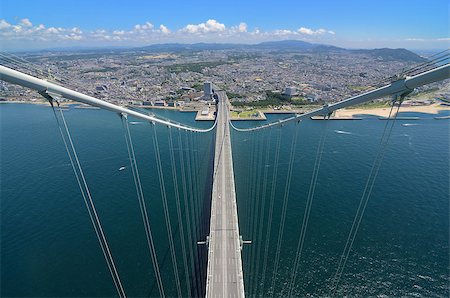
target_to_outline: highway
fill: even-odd
[[[230,135],[229,116],[228,107],[229,101],[224,91],[218,91],[219,100],[217,114],[217,122],[214,167],[210,227],[208,250],[208,261],[207,274],[206,297],[214,298],[217,297],[244,297],[244,290],[241,251],[241,246],[238,222],[232,154]]]

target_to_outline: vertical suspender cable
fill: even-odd
[[[185,134],[185,145],[186,143],[185,150],[186,156],[187,172],[189,195],[189,200],[188,204],[191,217],[192,229],[192,235],[194,239],[193,245],[195,245],[197,240],[198,234],[197,235],[198,228],[196,220],[195,211],[195,204],[194,206],[195,201],[194,196],[195,196],[194,192],[192,175],[191,166],[191,150],[189,146],[189,140],[188,131]],[[199,296],[200,294],[201,286],[201,282],[198,276],[200,271],[197,255],[198,250],[196,245],[194,247],[195,265],[196,273],[195,271],[196,281],[196,289]]]
[[[175,196],[177,213],[178,219],[178,224],[180,233],[181,247],[183,256],[183,260],[185,279],[187,290],[188,295],[191,295],[191,289],[189,279],[189,271],[187,261],[187,254],[184,235],[184,229],[182,219],[181,210],[180,197],[178,185],[178,179],[175,160],[173,144],[172,130],[173,129],[169,128],[169,147],[170,157],[172,172],[174,187]]]
[[[264,222],[266,218],[265,217],[265,208],[267,195],[266,190],[267,192],[268,176],[268,165],[270,154],[270,143],[272,139],[272,130],[269,130],[269,134],[266,141],[264,163],[262,166],[264,169],[263,180],[263,184],[261,194],[261,206],[258,226],[259,228],[258,233],[254,240],[257,246],[256,258],[255,259],[256,264],[255,277],[251,292],[256,296],[258,293],[258,283],[260,283],[259,275],[260,263],[261,252],[263,243],[263,238],[262,238]]]
[[[302,223],[301,230],[298,241],[295,260],[292,269],[290,281],[288,285],[288,297],[292,297],[292,292],[294,288],[295,282],[298,272],[299,267],[304,244],[307,227],[308,225],[311,208],[314,197],[320,167],[323,154],[324,145],[326,140],[329,117],[323,129],[321,137],[319,141],[314,164],[309,190]]]
[[[133,144],[129,127],[128,120],[126,115],[121,114],[122,124],[125,134],[126,144],[134,181],[142,218],[146,235],[147,243],[151,258],[159,293],[161,297],[165,297],[165,294],[161,276],[155,247],[146,205],[139,173]]]
[[[167,201],[167,197],[161,161],[159,145],[156,128],[156,125],[153,125],[153,130],[154,134],[153,141],[156,158],[157,164],[157,168],[159,179],[160,185],[160,189],[162,197],[165,220],[169,241],[169,246],[175,278],[175,283],[178,297],[181,297],[181,288],[180,284],[178,268],[177,263],[174,246],[173,237]]]
[[[257,170],[257,175],[255,175],[255,184],[254,203],[255,201],[254,209],[254,213],[252,217],[252,224],[253,228],[250,236],[254,244],[250,248],[250,271],[252,278],[249,282],[250,295],[253,295],[253,290],[252,286],[253,282],[257,280],[257,275],[255,271],[255,267],[257,260],[255,257],[256,251],[258,244],[259,239],[257,239],[256,233],[258,230],[258,223],[260,215],[259,212],[261,197],[260,193],[261,189],[262,164],[263,160],[264,142],[264,134],[260,132],[257,141],[259,143],[258,157],[255,167]]]
[[[197,291],[198,291],[197,284],[197,279],[195,261],[194,257],[193,246],[196,245],[196,242],[192,240],[192,236],[194,228],[193,229],[190,209],[190,205],[188,201],[188,189],[186,181],[186,174],[184,158],[184,153],[183,142],[180,131],[178,131],[178,142],[180,147],[179,154],[181,168],[181,172],[183,195],[184,208],[187,228],[189,253],[190,257],[191,269],[192,278],[195,278],[194,290],[192,294],[198,296]],[[194,280],[191,281],[194,283]]]
[[[193,218],[192,222],[194,223],[194,234],[195,239],[200,239],[200,227],[198,205],[197,195],[198,197],[197,187],[195,171],[194,150],[192,142],[191,132],[187,132],[185,136],[186,141],[187,155],[188,172],[190,195],[190,206]],[[196,261],[196,275],[198,276],[197,281],[197,287],[198,295],[201,296],[202,294],[202,273],[201,260],[199,257],[199,250],[198,246],[195,247]]]
[[[330,289],[333,297],[337,290],[338,285],[350,253],[354,241],[368,202],[376,179],[386,152],[387,146],[394,126],[396,121],[401,104],[400,102],[391,125],[391,121],[390,121],[395,102],[393,102],[380,142],[377,154],[372,166],[356,213],[342,254],[338,266],[337,270],[331,282],[331,287]],[[388,129],[389,123],[391,126]]]
[[[295,132],[291,144],[289,162],[284,194],[282,210],[281,215],[280,226],[278,236],[276,252],[274,267],[272,275],[271,290],[272,288],[272,298],[274,295],[276,278],[278,271],[279,261],[280,257],[281,245],[285,222],[288,202],[291,182],[292,175],[294,162],[295,152],[298,134],[297,130],[294,129]]]
[[[199,227],[198,232],[199,232],[198,236],[200,239],[204,239],[204,229],[202,217],[203,205],[203,198],[201,190],[201,184],[200,167],[199,154],[198,141],[198,137],[195,132],[191,132],[190,135],[191,145],[193,154],[192,158],[193,162],[193,177],[195,178],[196,200],[197,219]],[[201,281],[205,281],[206,277],[205,266],[202,265],[205,263],[205,255],[200,252],[199,255],[199,259],[201,264],[200,269],[200,273],[199,271]],[[203,290],[203,286],[199,290]],[[203,292],[199,292],[202,294],[203,296]]]
[[[271,188],[269,208],[268,220],[265,240],[264,251],[263,265],[261,282],[262,286],[261,287],[262,295],[265,296],[265,284],[267,271],[267,267],[269,251],[269,247],[272,227],[273,212],[276,190],[276,183],[278,175],[278,170],[280,153],[281,141],[282,130],[278,128],[278,134],[275,151],[272,175]]]
[[[114,283],[119,297],[127,297],[123,287],[117,270],[105,235],[93,201],[76,151],[63,113],[58,102],[58,107],[61,115],[62,125],[57,116],[53,102],[50,101],[56,121],[68,155],[69,157],[72,168],[76,177],[77,182],[81,192],[97,237]],[[64,134],[62,126],[64,126],[64,129],[67,136],[67,141]],[[70,144],[70,149],[68,144],[68,143]]]

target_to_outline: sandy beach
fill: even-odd
[[[332,118],[350,118],[355,117],[358,115],[372,115],[378,117],[388,117],[390,110],[387,106],[386,108],[359,109],[342,109],[336,111]],[[410,106],[400,107],[399,113],[406,112],[423,113],[434,114],[438,114],[439,111],[450,111],[450,106],[445,106],[438,104],[431,104],[433,105],[421,106]],[[397,110],[394,108],[394,112]]]

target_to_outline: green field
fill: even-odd
[[[231,117],[234,118],[255,118],[254,114],[260,115],[260,111],[255,109],[251,109],[253,110],[237,111],[232,111],[231,113]]]

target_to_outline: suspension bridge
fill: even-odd
[[[101,108],[118,114],[123,124],[128,155],[133,176],[158,290],[161,297],[167,296],[161,277],[161,270],[155,248],[155,240],[153,236],[134,147],[130,131],[128,118],[133,117],[157,125],[168,126],[170,135],[169,140],[170,156],[174,183],[178,183],[175,167],[174,145],[175,131],[185,131],[199,135],[210,132],[215,132],[214,163],[211,174],[212,190],[210,194],[209,227],[204,239],[193,240],[201,235],[193,229],[185,228],[191,243],[184,243],[181,208],[179,204],[183,195],[178,193],[179,185],[174,186],[177,205],[179,229],[182,236],[183,269],[192,273],[185,274],[187,295],[213,297],[243,297],[251,290],[253,294],[259,286],[256,281],[245,285],[251,289],[243,289],[246,273],[243,269],[242,250],[255,239],[244,240],[248,236],[262,239],[262,229],[251,235],[241,235],[239,227],[232,153],[231,129],[237,133],[244,132],[260,131],[274,127],[282,127],[291,122],[297,123],[304,119],[314,116],[329,117],[336,110],[387,96],[392,96],[393,101],[398,103],[397,113],[403,99],[417,87],[450,78],[450,63],[438,65],[430,63],[417,67],[402,76],[391,78],[389,82],[366,92],[303,114],[296,114],[288,118],[250,128],[238,128],[230,121],[229,110],[229,101],[224,91],[218,91],[216,120],[210,128],[197,128],[109,103],[62,86],[53,82],[38,78],[6,66],[0,65],[0,80],[35,90],[49,101],[52,106],[59,129],[90,218],[119,297],[127,296],[98,214],[62,110],[57,108],[62,98]],[[396,115],[393,103],[389,117],[393,121],[386,123],[378,152],[374,162],[336,273],[332,279],[333,289],[337,287],[363,215],[386,148]],[[292,296],[304,243],[305,234],[321,161],[325,137],[322,135],[317,152],[297,249],[292,265],[292,270],[285,295]],[[178,296],[183,296],[175,248],[173,241],[173,226],[170,220],[169,209],[160,154],[160,145],[155,131],[153,144],[157,160],[157,171],[159,175],[167,231],[169,238],[169,250],[175,277],[174,285]],[[282,204],[280,230],[277,240],[274,269],[271,280],[273,290],[279,264],[281,241],[287,207],[288,195],[284,196]],[[293,153],[297,139],[293,137],[291,145],[285,194],[289,193],[293,167]],[[195,261],[195,253],[191,250],[193,245],[207,246],[207,262]],[[186,194],[194,191],[195,186],[187,185],[183,170],[183,184],[185,199],[185,207],[189,205]],[[264,252],[256,252],[267,260],[267,242]],[[255,163],[269,158],[264,156],[254,157]],[[206,263],[206,274],[201,273],[201,265]],[[265,281],[267,268],[257,268],[262,270]],[[189,173],[190,181],[194,180],[195,173]],[[180,134],[177,145],[183,145]],[[200,210],[193,210],[198,219]],[[189,280],[189,276],[196,276],[195,281]],[[275,156],[275,163],[279,158],[279,151]],[[180,152],[180,161],[185,157]],[[265,186],[258,190],[264,193]]]

